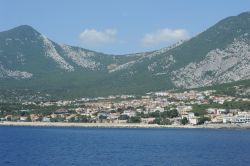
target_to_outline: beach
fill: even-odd
[[[19,122],[3,121],[5,122],[0,122],[0,126],[24,126],[43,127],[75,127],[94,128],[201,128],[222,129],[226,128],[231,129],[235,128],[236,129],[250,129],[250,123],[238,124],[214,124],[194,125],[163,125],[151,124],[131,123],[83,123],[78,123],[58,122]]]

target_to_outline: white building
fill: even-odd
[[[194,117],[195,118],[190,118],[189,121],[189,123],[193,125],[197,125],[198,123],[198,118]]]
[[[238,115],[234,116],[230,115],[225,115],[223,118],[223,123],[250,123],[250,114],[247,112],[238,112]]]
[[[223,117],[223,123],[231,123],[233,119],[233,116],[231,115],[226,115],[224,116]]]
[[[199,124],[198,123],[198,118],[194,116],[196,115],[192,112],[189,112],[188,115],[188,119],[190,124],[195,125]]]
[[[232,123],[250,123],[250,115],[239,115],[235,116],[232,120]]]
[[[224,109],[212,108],[208,108],[207,111],[209,114],[213,114],[220,115],[226,113],[226,110]]]
[[[27,121],[28,117],[21,116],[20,119],[20,121]]]
[[[134,111],[128,110],[124,110],[124,113],[123,111],[122,115],[126,115],[130,117],[132,117],[136,116],[136,112]]]
[[[48,117],[43,117],[42,120],[42,122],[50,122],[50,118]]]
[[[191,119],[195,117],[195,114],[193,112],[189,112],[188,115],[188,119]]]

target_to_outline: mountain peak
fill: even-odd
[[[29,25],[21,25],[17,27],[16,27],[10,30],[15,31],[25,32],[29,32],[40,33],[31,26]]]
[[[22,25],[15,27],[18,29],[30,29],[34,30],[34,28],[32,26],[28,25]]]
[[[17,36],[22,37],[20,36],[25,37],[32,37],[40,35],[40,33],[32,27],[28,25],[20,25],[20,26],[13,28],[9,30],[3,32],[4,35],[11,37],[11,36],[15,36],[15,37]]]

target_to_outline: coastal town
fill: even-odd
[[[179,126],[191,125],[193,126],[213,124],[245,124],[250,123],[250,99],[246,98],[234,97],[226,95],[217,95],[215,90],[209,90],[201,91],[189,90],[191,91],[177,92],[168,91],[147,93],[145,96],[123,95],[92,98],[84,98],[72,100],[47,101],[39,102],[31,102],[29,101],[23,102],[15,109],[10,110],[10,108],[1,106],[0,115],[0,123],[13,122],[35,122],[58,123],[75,123],[108,124],[116,125],[121,124],[136,124],[166,126],[164,125]]]

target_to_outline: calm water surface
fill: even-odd
[[[0,166],[72,166],[96,166],[126,166],[124,165],[133,166],[212,166],[214,165],[219,166],[245,166],[250,165],[250,130],[222,130],[200,129],[110,129],[78,128],[20,127],[0,127]]]

